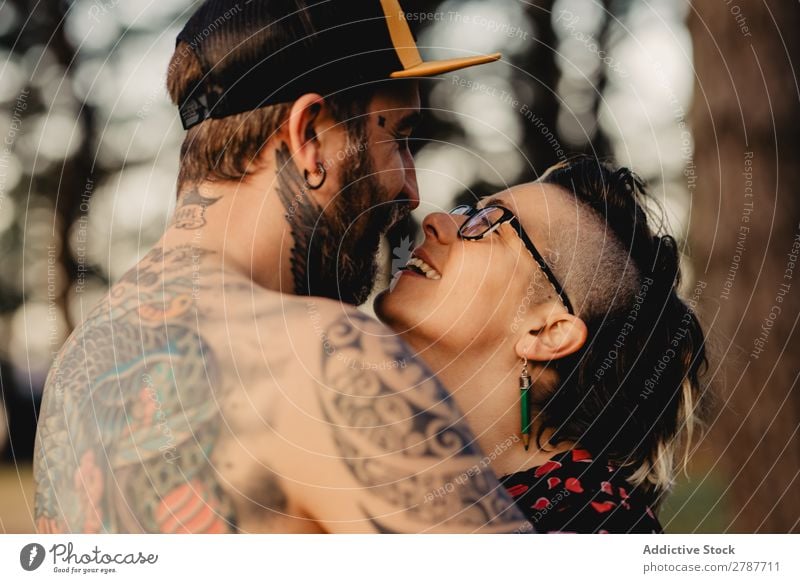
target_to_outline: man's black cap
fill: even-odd
[[[177,38],[178,43],[185,42],[198,58],[204,75],[182,100],[179,107],[183,128],[188,129],[209,118],[218,119],[273,104],[291,101],[305,93],[314,92],[326,95],[367,83],[394,78],[424,77],[498,60],[500,53],[440,61],[422,61],[402,8],[397,0],[206,0],[190,19]]]

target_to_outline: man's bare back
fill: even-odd
[[[260,288],[244,276],[222,269],[218,253],[190,245],[153,249],[113,289],[64,345],[47,380],[35,455],[37,528],[42,532],[504,532],[527,528],[492,475],[479,471],[481,459],[469,429],[441,385],[386,328],[352,308],[328,300],[283,295]],[[447,496],[430,496],[445,487]]]
[[[485,465],[472,434],[443,386],[392,332],[349,305],[364,302],[375,282],[377,249],[387,230],[420,203],[409,139],[421,116],[418,81],[392,78],[399,64],[389,51],[375,51],[370,39],[412,38],[406,22],[384,2],[357,3],[340,1],[295,10],[292,3],[246,3],[221,19],[224,3],[202,3],[179,34],[167,74],[167,88],[187,131],[181,149],[176,215],[160,241],[73,333],[55,360],[45,388],[35,450],[36,519],[39,532],[506,532],[531,528]],[[494,61],[499,55],[433,63],[428,75]],[[348,67],[318,70],[319,57],[330,58],[333,50],[344,50]],[[373,81],[365,84],[361,76],[365,54],[381,55]],[[283,74],[289,82],[303,69],[314,73],[271,101]],[[285,38],[307,36],[283,65]],[[322,32],[349,26],[345,44]]]

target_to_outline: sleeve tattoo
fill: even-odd
[[[197,308],[193,299],[192,261],[208,252],[200,249],[177,248],[170,250],[153,249],[138,267],[128,273],[68,341],[55,362],[47,382],[39,420],[34,463],[36,528],[42,533],[65,532],[198,532],[219,533],[237,530],[232,504],[220,486],[212,461],[220,420],[215,393],[222,384],[217,358],[199,330]],[[157,274],[165,269],[173,274],[162,284]]]
[[[525,532],[532,529],[490,470],[470,430],[448,392],[430,371],[416,359],[405,343],[366,315],[350,312],[333,323],[324,333],[322,356],[322,383],[318,389],[321,408],[332,433],[335,446],[349,472],[364,491],[359,505],[374,528],[380,532],[443,530],[497,532]]]

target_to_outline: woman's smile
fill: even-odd
[[[439,280],[442,278],[441,273],[427,261],[418,255],[420,255],[424,253],[420,250],[414,252],[409,260],[404,267],[401,268],[402,274],[406,273],[423,277],[428,279]]]

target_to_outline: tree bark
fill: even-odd
[[[729,532],[800,532],[800,477],[800,452],[797,342],[800,311],[800,155],[800,95],[796,69],[800,59],[800,5],[797,1],[769,3],[759,0],[694,1],[688,21],[694,44],[696,83],[691,119],[695,141],[694,162],[687,167],[687,183],[692,194],[690,246],[696,279],[707,283],[701,303],[701,315],[706,324],[712,359],[710,374],[719,404],[709,424],[719,470],[726,474],[730,485],[725,495],[731,512]]]

